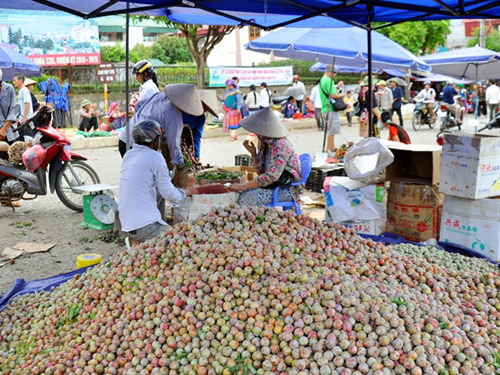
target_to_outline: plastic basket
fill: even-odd
[[[238,154],[240,155],[235,155],[235,166],[251,166],[253,165],[252,158],[251,156],[244,154]]]
[[[321,192],[323,188],[324,179],[329,176],[347,176],[343,168],[341,169],[325,171],[320,169],[313,168],[310,173],[305,185],[305,188],[316,192]]]

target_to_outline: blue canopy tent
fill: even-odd
[[[497,78],[500,74],[500,53],[476,46],[475,47],[460,49],[425,56],[421,58],[431,65],[434,73],[446,75],[459,79],[473,80],[477,82],[480,80],[490,78]]]

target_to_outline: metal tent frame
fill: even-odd
[[[128,57],[129,37],[129,15],[139,13],[153,15],[169,15],[169,9],[182,7],[202,10],[211,15],[218,16],[224,23],[228,22],[258,27],[267,30],[288,26],[300,25],[305,28],[304,22],[311,21],[310,27],[316,27],[314,20],[325,17],[332,20],[339,19],[350,24],[367,30],[368,46],[368,71],[372,73],[372,38],[371,31],[409,21],[467,18],[500,18],[500,2],[496,0],[421,0],[418,5],[412,0],[270,0],[241,0],[237,2],[222,0],[91,0],[84,1],[72,0],[15,0],[0,0],[0,8],[8,8],[42,10],[60,10],[86,19],[126,13],[126,72],[127,109],[129,99],[128,95],[129,87],[129,61]],[[372,96],[368,95],[370,135],[373,136]],[[267,14],[282,15],[284,20],[271,24],[267,23]],[[261,22],[243,17],[244,13],[265,15]],[[372,74],[368,75],[369,91],[373,88]],[[373,26],[373,22],[388,22],[379,26]],[[127,148],[130,144],[129,135],[127,132]],[[188,17],[185,22],[190,22]]]

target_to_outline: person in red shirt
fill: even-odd
[[[408,134],[404,128],[400,126],[393,123],[391,113],[388,111],[384,111],[381,115],[380,119],[385,128],[389,129],[389,140],[399,142],[406,144],[411,144],[410,138]]]

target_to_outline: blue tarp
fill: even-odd
[[[269,54],[271,50],[277,57],[291,58],[309,61],[313,61],[317,59],[322,63],[332,63],[354,67],[366,67],[368,60],[367,30],[345,24],[349,27],[342,27],[331,29],[305,28],[301,29],[285,28],[256,39],[244,46],[248,50]],[[397,43],[377,32],[372,32],[372,42],[373,48],[372,65],[373,69],[404,69],[409,68],[422,71],[431,71],[430,66],[418,57]]]
[[[81,274],[86,271],[89,267],[87,267],[48,278],[31,281],[26,281],[23,279],[17,279],[11,289],[0,297],[0,310],[3,310],[11,301],[14,298],[25,294],[43,291],[49,291],[52,287],[56,287],[66,282],[71,279],[77,274]]]

